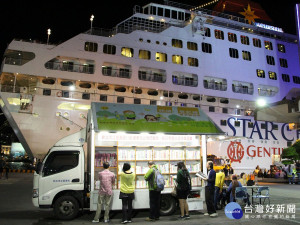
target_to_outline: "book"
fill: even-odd
[[[207,179],[208,178],[207,175],[206,175],[200,171],[196,173],[196,176],[201,178],[202,179]]]

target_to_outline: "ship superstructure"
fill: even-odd
[[[277,124],[263,121],[259,122],[254,121],[253,114],[258,99],[264,99],[268,104],[298,96],[300,84],[299,59],[297,37],[281,32],[276,29],[269,30],[263,25],[256,26],[241,18],[199,8],[191,8],[151,3],[141,8],[135,6],[134,14],[111,30],[93,28],[58,45],[54,45],[22,40],[13,40],[6,50],[2,66],[1,83],[1,106],[25,149],[35,157],[42,157],[50,147],[62,137],[78,131],[86,125],[86,114],[92,102],[113,102],[118,103],[190,107],[200,107],[230,136],[244,137],[250,143],[262,143],[267,146],[276,145],[280,149],[299,137],[297,131],[289,131],[287,124]]]

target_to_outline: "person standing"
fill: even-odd
[[[122,224],[129,223],[131,223],[132,213],[132,202],[135,196],[134,197],[135,183],[135,175],[131,170],[131,165],[128,163],[124,163],[123,167],[122,172],[120,175],[120,193],[119,197],[122,201]]]
[[[5,167],[4,165],[5,171],[5,175],[6,179],[8,179],[9,167],[9,166],[8,162],[5,162]]]
[[[160,205],[161,191],[158,191],[157,189],[157,185],[155,181],[155,170],[159,170],[153,161],[149,161],[148,164],[149,169],[147,173],[145,174],[144,178],[148,183],[149,192],[150,210],[150,214],[148,218],[146,218],[146,221],[152,221],[159,220],[160,214]]]
[[[293,168],[292,168],[291,164],[289,164],[286,170],[289,184],[293,184],[294,183],[294,179],[295,175],[293,172]]]
[[[103,164],[104,170],[97,175],[99,175],[100,185],[98,200],[97,209],[94,219],[92,222],[96,223],[100,221],[99,220],[101,213],[102,206],[104,205],[105,209],[104,220],[105,224],[109,222],[109,217],[110,205],[112,198],[112,190],[115,183],[115,174],[110,171],[109,170],[109,166],[110,166],[108,162],[104,162]]]
[[[242,186],[241,182],[237,180],[237,176],[236,175],[232,175],[232,181],[229,186],[227,190],[228,193],[230,193],[230,202],[235,202],[235,195],[236,187],[242,187]]]
[[[189,210],[188,204],[187,204],[186,200],[189,193],[191,189],[191,182],[190,175],[184,163],[185,162],[178,162],[177,167],[178,173],[177,171],[177,176],[176,180],[177,184],[176,190],[178,201],[179,199],[179,203],[181,215],[179,218],[180,219],[190,219]]]
[[[298,160],[296,164],[296,171],[298,179],[298,184],[300,184],[300,161]]]
[[[220,200],[220,195],[221,195],[223,191],[223,187],[225,179],[225,172],[224,174],[223,169],[222,169],[217,173],[216,174],[215,187],[214,204],[216,211],[218,208],[218,204]]]
[[[206,180],[205,193],[205,198],[207,209],[207,213],[204,214],[204,215],[213,217],[217,217],[218,215],[216,212],[216,210],[214,204],[215,185],[216,174],[215,170],[213,168],[213,163],[212,161],[208,161],[206,167],[207,165],[208,173],[207,178],[204,178],[205,182]]]

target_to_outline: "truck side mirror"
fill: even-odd
[[[42,162],[39,161],[36,165],[36,166],[35,170],[38,175],[40,171],[42,166]]]

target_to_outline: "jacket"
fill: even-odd
[[[190,184],[186,185],[183,183],[187,181],[186,180],[184,177],[184,172],[183,170],[179,169],[181,170],[178,170],[177,174],[177,178],[176,180],[177,184],[177,188],[180,190],[181,190],[183,185],[187,186]],[[184,171],[187,173],[187,174],[185,175],[190,176],[188,170]]]
[[[216,173],[214,169],[212,169],[209,171],[209,175],[207,181],[207,185],[205,186],[214,187],[215,185]]]
[[[225,176],[224,172],[218,172],[217,174],[216,172],[215,186],[220,188],[220,191],[222,191],[225,178]]]
[[[148,187],[150,191],[157,190],[157,185],[155,181],[155,173],[154,169],[158,169],[157,166],[158,165],[153,165],[144,176],[144,178],[148,183]]]

